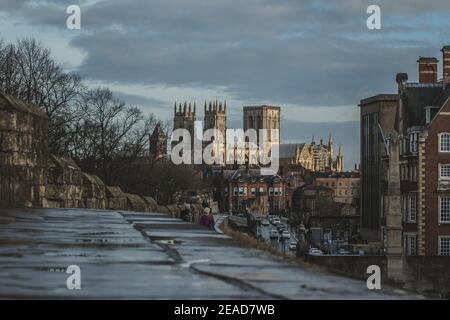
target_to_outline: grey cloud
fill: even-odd
[[[448,0],[423,1],[419,0],[360,0],[318,0],[222,0],[114,0],[100,1],[78,1],[82,10],[82,31],[75,36],[71,44],[87,53],[86,59],[78,71],[88,79],[117,83],[207,88],[224,87],[235,100],[313,106],[356,105],[361,98],[382,92],[395,92],[395,72],[408,72],[412,80],[417,78],[416,60],[419,55],[440,55],[440,45],[449,44],[450,6]],[[65,6],[72,4],[73,0],[21,1],[3,0],[0,4],[0,11],[19,17],[26,24],[49,26],[56,30],[65,28]],[[314,124],[287,122],[283,130],[288,137],[309,137],[313,133],[327,135],[325,131],[342,132],[343,136],[334,140],[348,141],[354,150],[358,150],[354,125],[338,124]],[[383,30],[371,32],[365,28],[366,9],[369,4],[379,4],[382,10]],[[159,101],[140,100],[123,92],[121,96],[128,101],[152,110],[170,108]],[[354,159],[348,161],[355,162],[358,152],[354,151]]]
[[[162,109],[166,110],[167,109],[166,102],[156,99],[130,94],[115,90],[114,93],[118,98],[124,101],[129,105],[137,106],[142,107],[151,112],[155,113],[159,110],[157,109]]]
[[[367,2],[350,0],[330,1],[265,0],[261,1],[161,0],[110,0],[91,3],[87,0],[81,4],[83,32],[73,40],[72,45],[83,49],[88,55],[79,72],[90,79],[127,83],[158,84],[173,86],[223,86],[238,99],[307,105],[356,104],[361,97],[381,91],[391,91],[396,71],[408,71],[415,77],[415,59],[424,52],[437,54],[439,49],[433,36],[426,44],[416,41],[402,41],[397,38],[419,31],[407,20],[421,12],[445,14],[450,12],[448,1],[434,1],[426,6],[419,0],[412,5],[410,1],[374,1],[382,7],[383,21],[390,28],[373,33],[365,28]],[[34,8],[33,18],[45,24],[62,28],[60,8],[69,2],[47,1]],[[28,2],[22,1],[22,10],[32,10]]]

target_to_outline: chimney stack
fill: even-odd
[[[444,46],[441,51],[442,51],[443,55],[443,81],[445,88],[450,82],[450,45],[446,46]]]
[[[437,65],[438,61],[436,58],[432,57],[420,57],[418,61],[419,65],[419,83],[437,83]]]

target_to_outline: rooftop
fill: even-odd
[[[281,108],[278,106],[260,105],[256,105],[254,106],[244,106],[244,110],[249,109],[275,109],[279,110]]]
[[[279,158],[290,158],[295,156],[296,154],[297,148],[301,151],[305,145],[305,143],[295,143],[293,144],[280,144],[279,147]]]
[[[373,96],[360,100],[360,102],[359,106],[362,106],[376,102],[383,101],[397,101],[398,97],[398,94],[379,94],[374,96]]]

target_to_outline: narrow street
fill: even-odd
[[[1,209],[0,214],[0,298],[89,298],[204,299],[412,299],[420,296],[401,291],[384,288],[380,291],[368,291],[365,282],[328,274],[319,269],[302,267],[262,251],[237,246],[230,237],[162,214],[88,210],[84,209],[35,209],[13,210]],[[65,283],[69,275],[65,271],[69,265],[78,265],[81,270],[81,290],[68,290]]]
[[[287,224],[283,224],[289,228],[287,229],[290,233],[290,239],[284,239],[280,236],[271,238],[270,235],[271,230],[277,230],[276,226],[271,224],[267,225],[263,225],[261,224],[258,228],[258,233],[260,236],[262,241],[269,243],[276,248],[281,252],[289,256],[295,256],[295,249],[290,249],[290,243],[292,242],[296,243],[297,241],[292,231]]]

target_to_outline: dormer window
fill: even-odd
[[[426,116],[426,124],[429,124],[433,118],[439,110],[441,108],[432,106],[427,106],[426,108],[425,106]]]

